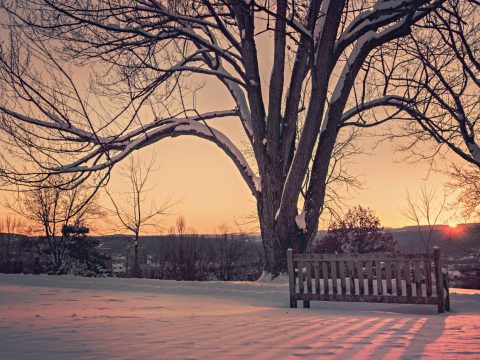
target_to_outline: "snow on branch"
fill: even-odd
[[[233,116],[238,116],[238,110],[232,109],[233,110],[214,111],[178,119],[173,117],[171,118],[163,118],[157,119],[149,124],[148,124],[130,132],[121,136],[108,138],[106,142],[113,144],[117,147],[122,148],[126,147],[130,141],[134,139],[138,136],[145,134],[149,131],[158,127],[166,126],[164,124],[170,124],[176,122],[188,120],[189,121],[203,121],[218,118]]]
[[[227,88],[232,96],[238,108],[240,114],[240,118],[245,129],[248,137],[252,140],[253,136],[252,119],[248,103],[244,92],[241,87],[237,82],[230,80],[232,76],[221,64],[216,71],[221,74],[220,80],[224,83]]]
[[[231,158],[250,188],[253,194],[261,191],[260,183],[259,179],[249,165],[247,161],[241,152],[231,140],[224,134],[218,130],[206,124],[205,120],[228,116],[238,115],[237,110],[227,110],[223,111],[207,113],[187,118],[158,119],[150,124],[119,137],[102,138],[102,143],[92,152],[74,162],[55,169],[53,171],[62,172],[75,172],[96,171],[108,168],[112,166],[125,158],[133,152],[167,137],[175,137],[183,135],[190,135],[200,137],[213,142],[219,147]],[[91,159],[97,158],[96,162],[92,165],[88,163]],[[106,156],[104,161],[98,161],[98,157]]]
[[[91,143],[95,149],[71,163],[50,169],[51,171],[61,173],[70,172],[91,172],[109,168],[126,157],[134,151],[167,137],[174,137],[182,135],[191,135],[203,138],[213,142],[223,150],[233,161],[241,173],[250,188],[254,194],[261,191],[260,181],[241,152],[230,139],[218,130],[207,125],[206,121],[212,119],[239,115],[239,109],[216,111],[179,118],[167,118],[157,119],[146,125],[119,136],[102,137],[96,133],[83,130],[69,124],[56,117],[51,121],[43,120],[21,114],[0,106],[0,111],[18,122],[37,126],[42,129],[59,132],[59,138],[65,138],[63,134],[69,134],[69,140],[82,143]]]
[[[431,12],[431,10],[440,6],[446,0],[437,0],[433,2],[426,0],[421,1],[413,0],[406,1],[404,0],[394,0],[390,1],[378,0],[375,5],[371,10],[363,12],[352,21],[337,41],[336,48],[337,53],[341,52],[365,34],[369,32],[375,32],[385,26],[392,24],[392,28],[398,28],[398,21],[404,20],[408,18],[410,23],[414,23]],[[385,35],[391,30],[390,27],[380,32]]]

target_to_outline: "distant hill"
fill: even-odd
[[[437,225],[433,227],[430,243],[430,247],[439,246],[443,253],[451,253],[457,255],[468,253],[471,248],[480,248],[480,224],[460,224],[455,229],[447,225]],[[391,228],[385,229],[391,232],[398,245],[400,251],[405,252],[421,252],[425,251],[425,246],[420,236],[427,240],[429,231],[428,226],[421,226],[420,230],[415,226],[407,226],[400,228]],[[111,246],[113,252],[122,252],[132,235],[111,235],[98,237],[98,239],[106,245]],[[151,249],[157,241],[162,241],[162,239],[168,239],[168,235],[160,235],[156,236],[141,236],[141,242],[147,249]],[[205,239],[214,239],[218,235],[208,234],[202,234],[201,237]],[[254,241],[261,241],[260,235],[249,237]],[[326,231],[322,230],[316,235],[320,238],[324,236]],[[239,234],[233,234],[233,238],[241,236]]]
[[[113,253],[120,253],[124,252],[127,245],[133,237],[132,235],[120,234],[114,234],[116,235],[94,236],[97,239],[104,245],[111,247]],[[140,241],[142,245],[146,247],[148,251],[152,251],[157,243],[164,241],[170,241],[171,236],[167,235],[150,235],[146,236],[140,236]],[[219,235],[211,234],[200,234],[196,235],[186,234],[182,237],[185,239],[199,238],[203,239],[207,242],[211,241],[218,240]],[[229,234],[229,239],[236,239],[245,238],[245,235],[237,234]],[[252,241],[260,241],[260,236],[248,236],[248,239]]]
[[[10,239],[19,240],[17,241],[28,239],[29,237],[25,235],[17,234],[4,233],[0,233],[0,241],[2,241],[8,239],[12,240]]]
[[[454,228],[447,225],[435,225],[431,234],[430,247],[439,246],[444,254],[448,253],[454,255],[459,255],[469,253],[472,248],[480,248],[480,224],[460,224]],[[421,226],[420,230],[415,226],[408,226],[397,229],[388,229],[392,234],[398,245],[400,251],[405,252],[415,252],[424,251],[425,247],[421,237],[427,241],[429,234],[429,230],[428,226]]]
[[[447,225],[436,225],[433,229],[431,236],[430,247],[439,246],[444,254],[459,255],[463,255],[469,253],[471,249],[480,249],[480,224],[460,224],[456,227],[452,228]],[[425,248],[421,238],[427,239],[429,231],[428,226],[421,226],[420,230],[415,226],[408,226],[400,228],[391,228],[385,229],[391,232],[398,245],[400,251],[405,252],[424,252]],[[124,252],[129,240],[132,239],[132,235],[120,234],[115,235],[93,236],[105,245],[111,247],[113,253],[120,253]],[[149,250],[153,250],[156,243],[168,240],[169,235],[140,236],[141,243]],[[218,239],[218,235],[208,234],[195,235],[207,240],[206,242]],[[247,237],[252,241],[260,242],[262,238],[258,235]],[[324,236],[326,231],[321,229],[316,237],[320,238]],[[230,237],[239,239],[243,235],[237,234],[231,234]],[[4,234],[0,233],[0,240],[5,239],[10,234]],[[18,234],[17,239],[25,239],[29,237]],[[184,235],[187,239],[193,235]]]

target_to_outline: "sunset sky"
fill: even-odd
[[[220,224],[227,224],[234,231],[238,231],[237,223],[244,224],[256,209],[255,200],[232,162],[223,152],[210,142],[192,137],[180,137],[172,139],[166,139],[139,152],[140,159],[147,162],[154,152],[156,156],[156,170],[149,179],[150,196],[158,203],[163,203],[169,196],[176,205],[169,210],[171,214],[162,219],[162,226],[166,228],[174,224],[179,214],[184,216],[188,226],[201,233],[213,233]],[[346,196],[349,206],[361,205],[373,208],[385,227],[399,227],[411,224],[401,213],[401,209],[405,204],[405,197],[407,190],[415,195],[423,185],[441,195],[447,176],[437,171],[429,171],[431,165],[425,162],[409,163],[404,161],[407,154],[397,152],[395,142],[385,142],[374,148],[378,139],[364,135],[359,142],[366,153],[355,158],[349,168],[350,173],[357,175],[364,183],[363,189],[353,191]],[[196,101],[199,111],[208,111],[234,108],[233,104],[229,95],[223,86],[216,83],[206,83],[205,87],[197,94]],[[241,148],[245,140],[240,122],[231,117],[212,121],[212,125],[224,132]],[[260,58],[263,79],[268,79],[271,63],[271,43],[265,38],[260,37],[258,41],[259,51],[264,55]],[[118,169],[114,169],[113,176],[109,186],[111,190],[121,192],[125,185],[118,175]],[[90,67],[73,70],[73,78],[79,82],[86,81]],[[436,158],[437,170],[444,170],[451,161],[460,161],[455,157],[448,154],[450,159]],[[462,222],[446,213],[441,222]],[[104,195],[101,200],[108,206],[108,198]],[[252,226],[245,226],[242,230],[251,230]],[[9,198],[8,192],[4,197],[4,201]],[[3,208],[3,214],[8,213],[7,209]],[[267,89],[265,80],[262,88]],[[157,232],[152,229],[146,232]]]
[[[172,139],[166,139],[135,154],[144,162],[148,162],[154,152],[156,157],[155,170],[149,178],[149,197],[158,203],[162,203],[170,197],[172,203],[177,203],[169,211],[170,215],[163,218],[161,224],[165,229],[174,224],[179,214],[184,216],[188,226],[201,233],[213,233],[219,225],[224,223],[230,226],[233,231],[238,231],[236,223],[246,223],[256,208],[254,199],[233,163],[223,152],[210,142],[192,137],[180,137]],[[356,157],[349,166],[350,173],[358,175],[364,184],[363,189],[350,191],[346,199],[350,206],[360,205],[372,208],[386,227],[399,227],[411,224],[400,212],[405,205],[405,197],[407,190],[412,194],[418,193],[424,185],[430,190],[435,190],[440,197],[443,193],[443,185],[449,178],[440,172],[447,167],[450,161],[459,161],[453,155],[448,159],[437,158],[437,171],[429,171],[430,163],[422,162],[413,163],[404,161],[406,154],[397,151],[395,142],[384,142],[374,148],[378,139],[366,135],[358,140],[366,153]],[[217,127],[225,131],[241,146],[242,138],[242,130],[236,119],[224,120],[214,123]],[[121,192],[126,185],[118,175],[120,163],[114,171],[109,187],[113,192]],[[441,222],[462,222],[446,212]],[[210,99],[214,102],[222,102],[222,96],[214,94]],[[102,202],[108,206],[108,198],[103,195]],[[250,230],[252,226],[245,226],[243,230]],[[102,232],[111,230],[102,227]],[[157,232],[154,228],[147,233]],[[10,196],[4,193],[4,200]],[[6,214],[8,210],[4,208],[2,212]]]
[[[165,140],[155,146],[158,167],[150,179],[151,194],[160,202],[170,195],[173,201],[180,200],[170,211],[172,215],[165,218],[163,222],[167,228],[175,222],[177,215],[183,215],[187,221],[187,224],[202,233],[212,233],[219,224],[226,223],[235,229],[235,221],[240,223],[245,222],[247,217],[255,211],[255,202],[246,185],[229,158],[214,145],[202,140],[187,137]],[[441,196],[443,189],[443,183],[447,180],[446,176],[438,172],[429,172],[429,165],[425,163],[410,164],[402,161],[405,155],[397,153],[393,143],[383,143],[369,154],[361,154],[351,166],[351,174],[358,174],[364,182],[364,189],[351,191],[348,202],[351,206],[360,205],[367,206],[375,210],[383,225],[389,227],[399,227],[410,224],[401,213],[401,208],[405,206],[405,196],[407,190],[415,194],[425,185],[429,189],[435,189]],[[152,149],[147,149],[140,152],[141,158],[147,159],[151,154]],[[376,140],[365,138],[366,150],[371,148]],[[115,177],[111,185],[116,188],[122,188]],[[438,164],[445,166],[449,163],[439,159]],[[445,222],[451,221],[446,213]]]
[[[153,189],[151,193],[159,203],[169,196],[173,202],[180,201],[170,211],[171,215],[164,218],[162,224],[167,228],[175,223],[176,217],[183,214],[189,227],[193,227],[200,233],[214,233],[218,225],[225,223],[235,231],[239,231],[236,223],[245,223],[255,211],[256,207],[254,199],[233,163],[222,151],[208,141],[192,137],[179,137],[172,139],[165,139],[155,145],[139,152],[140,159],[148,161],[154,152],[156,159],[156,171],[151,175],[149,187]],[[451,161],[459,161],[453,155],[444,160],[440,157],[436,158],[437,170],[429,171],[430,163],[405,161],[406,153],[398,152],[397,146],[400,140],[383,142],[375,147],[379,138],[366,134],[358,140],[365,153],[355,158],[349,166],[349,172],[358,176],[364,183],[363,189],[352,191],[346,199],[351,206],[359,205],[372,207],[385,227],[399,227],[412,224],[400,213],[405,204],[405,198],[407,190],[413,195],[419,192],[423,186],[438,193],[440,198],[443,193],[443,185],[449,178],[440,172],[445,169]],[[222,87],[207,87],[199,96],[197,104],[207,112],[215,108],[228,108],[229,104],[228,95]],[[220,119],[211,123],[226,133],[242,148],[243,130],[237,119]],[[446,211],[440,222],[461,222]],[[122,185],[115,173],[110,186],[115,189],[121,189]],[[374,131],[379,132],[387,130],[383,127]],[[425,145],[425,153],[432,149]],[[245,226],[243,230],[248,230],[252,227]]]
[[[178,137],[172,139],[168,138],[135,154],[142,161],[148,163],[153,153],[156,157],[155,170],[149,178],[149,197],[157,203],[163,203],[168,197],[175,205],[169,211],[170,215],[161,218],[161,227],[167,228],[174,224],[178,216],[184,215],[188,226],[200,233],[214,233],[219,225],[226,224],[234,231],[239,231],[237,224],[243,224],[249,221],[256,208],[254,198],[230,159],[215,145],[205,140],[193,137]],[[443,193],[443,184],[449,179],[440,171],[445,169],[451,161],[460,161],[447,152],[448,159],[436,158],[436,170],[430,171],[430,163],[405,161],[407,154],[397,151],[398,141],[385,141],[375,147],[379,138],[364,134],[358,141],[365,153],[354,158],[348,168],[350,173],[357,175],[364,183],[363,189],[354,190],[346,195],[346,201],[351,206],[359,205],[372,207],[385,227],[399,227],[411,224],[400,212],[405,205],[406,190],[415,195],[424,186],[437,192],[440,197]],[[199,94],[197,98],[198,107],[204,111],[232,108],[229,96],[222,86],[208,84]],[[225,133],[241,148],[245,140],[240,122],[233,118],[212,120],[211,124]],[[120,163],[113,172],[109,187],[113,192],[121,192],[126,185],[118,175]],[[462,222],[446,211],[440,222]],[[97,227],[101,233],[108,233],[117,230],[107,226],[102,222]],[[101,201],[108,207],[110,201],[104,194]],[[250,225],[243,226],[241,230],[250,231],[255,228]],[[82,78],[85,70],[76,73],[76,78]],[[155,233],[159,231],[152,229],[145,229],[145,233]],[[9,199],[9,193],[3,193],[4,202]],[[8,211],[4,206],[2,213],[7,215]],[[374,130],[378,132],[384,131],[385,127]],[[432,150],[428,146],[424,146],[426,152]]]

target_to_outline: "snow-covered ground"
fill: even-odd
[[[264,283],[186,282],[128,279],[103,279],[56,276],[0,275],[0,359],[209,359],[256,358],[261,359],[306,358],[360,359],[383,358],[389,359],[402,358],[414,359],[422,357],[434,359],[451,358],[465,358],[480,359],[480,291],[453,289],[451,314],[440,315],[436,314],[436,306],[312,302],[312,309],[288,309],[288,285],[283,282]]]

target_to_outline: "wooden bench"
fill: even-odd
[[[438,306],[438,312],[450,311],[448,281],[442,270],[439,247],[434,247],[433,254],[389,254],[381,253],[359,254],[293,254],[292,248],[287,251],[287,258],[290,294],[290,308],[297,308],[297,300],[303,300],[303,308],[309,308],[311,300],[329,301],[369,302],[413,304],[434,304]]]

